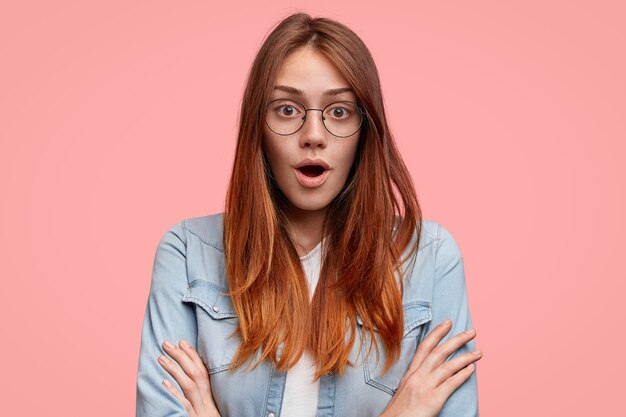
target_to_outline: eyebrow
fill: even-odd
[[[296,95],[301,96],[305,93],[301,90],[290,86],[280,85],[274,86],[274,90],[280,90]],[[341,87],[327,90],[322,94],[326,96],[338,95],[345,92],[350,92],[354,93],[353,89],[349,87]]]

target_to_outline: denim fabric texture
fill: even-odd
[[[227,337],[237,328],[238,318],[229,296],[222,241],[223,213],[184,219],[173,225],[159,241],[154,259],[151,284],[142,327],[136,391],[136,417],[187,416],[185,409],[161,383],[166,377],[182,392],[176,381],[157,362],[158,355],[165,354],[161,344],[167,339],[177,344],[182,338],[191,343],[201,356],[209,371],[213,394],[221,417],[279,417],[287,373],[278,371],[266,360],[253,371],[249,372],[241,368],[232,374],[227,371],[240,341],[239,336]],[[472,326],[468,302],[462,254],[455,240],[448,230],[434,221],[424,220],[418,254],[402,266],[407,275],[403,295],[404,331],[401,357],[384,376],[380,375],[385,363],[385,351],[379,338],[380,356],[377,364],[375,350],[364,360],[370,343],[367,339],[359,356],[358,348],[362,322],[357,316],[357,336],[350,359],[357,366],[346,368],[344,375],[332,374],[320,378],[317,417],[378,417],[387,407],[410,363],[421,340],[435,327],[448,318],[453,326],[440,343]],[[440,412],[439,417],[478,417],[477,369],[449,398]],[[450,356],[448,360],[475,350],[475,343],[473,339]]]

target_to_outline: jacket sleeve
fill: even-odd
[[[449,318],[452,322],[452,327],[438,344],[442,344],[457,334],[473,327],[469,309],[462,254],[454,238],[447,229],[438,224],[437,237],[437,245],[435,259],[435,279],[432,303],[432,318],[423,334],[427,334],[442,322]],[[452,393],[439,413],[439,417],[479,417],[478,404],[477,380],[478,362],[474,362],[476,368],[468,379]],[[475,350],[475,337],[450,355],[446,360],[453,359]]]
[[[197,332],[195,311],[192,306],[181,301],[187,288],[186,243],[186,232],[184,220],[171,227],[159,241],[154,259],[151,282],[142,328],[139,357],[136,393],[136,417],[183,416],[188,415],[181,403],[161,384],[166,377],[182,394],[182,390],[176,381],[157,361],[160,354],[167,356],[161,345],[167,339],[176,344],[183,338],[196,348]]]

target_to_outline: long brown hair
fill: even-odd
[[[242,101],[235,159],[225,202],[224,223],[224,249],[229,290],[239,321],[241,343],[233,361],[232,370],[254,357],[260,347],[262,353],[253,369],[266,357],[284,371],[293,366],[308,346],[318,363],[315,379],[328,372],[334,371],[342,375],[346,365],[354,366],[348,358],[356,337],[356,314],[362,318],[364,335],[368,331],[379,355],[373,331],[376,327],[388,353],[384,373],[399,356],[404,327],[402,306],[403,278],[401,264],[417,252],[422,216],[410,175],[397,149],[386,120],[378,73],[373,58],[363,41],[351,30],[339,22],[323,17],[313,18],[305,13],[295,13],[280,21],[264,41],[251,67]],[[306,280],[297,251],[289,236],[284,211],[286,198],[277,186],[261,148],[266,108],[278,69],[288,54],[301,47],[314,47],[334,64],[352,88],[366,114],[360,133],[357,154],[344,188],[330,204],[324,225],[323,259],[318,285],[310,302]],[[351,336],[346,344],[345,337],[349,326]],[[402,256],[413,240],[410,250]]]

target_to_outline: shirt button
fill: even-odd
[[[269,417],[275,417],[274,413],[271,413],[271,412],[266,416]]]
[[[214,312],[217,312],[215,313],[219,312],[219,307],[216,305],[215,304],[212,308]]]
[[[333,372],[332,371],[328,371],[324,374],[327,376],[329,376],[333,374]]]

